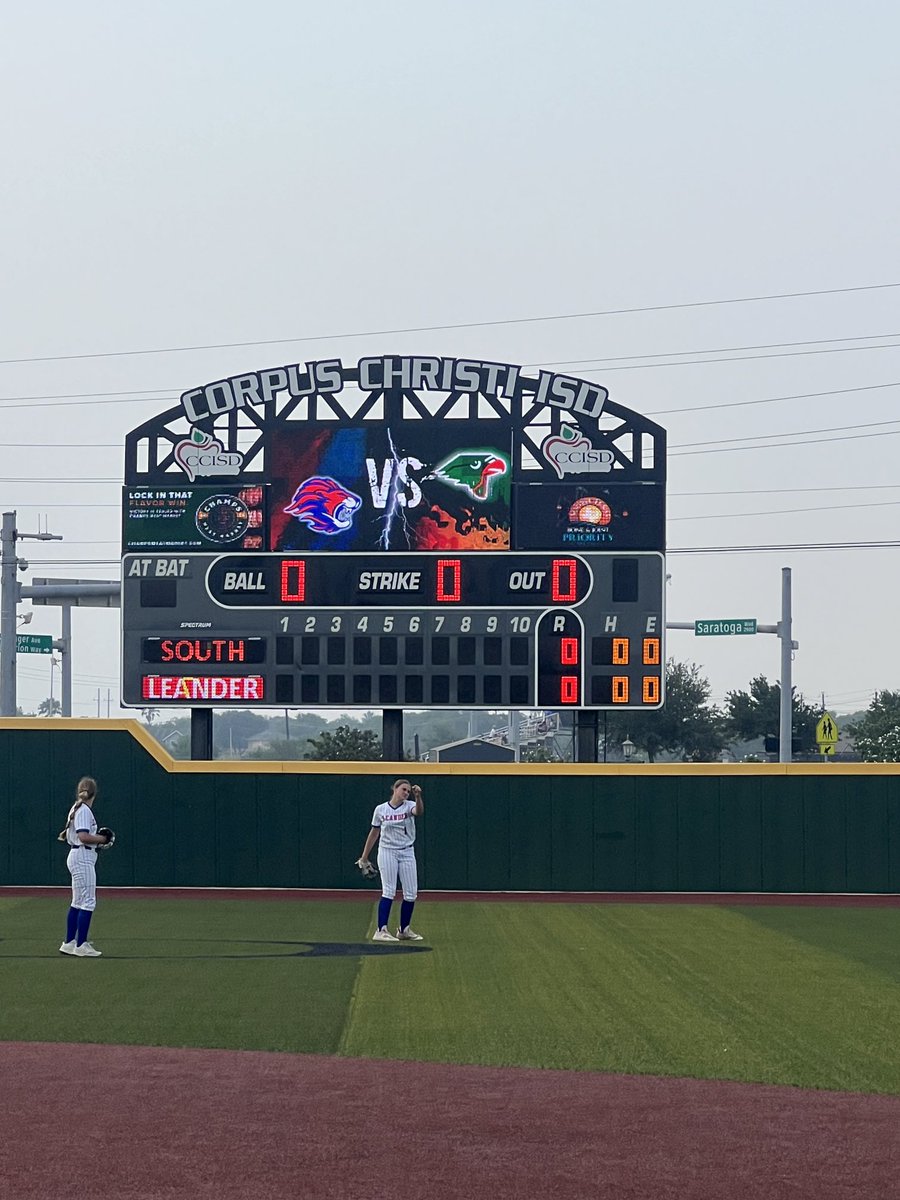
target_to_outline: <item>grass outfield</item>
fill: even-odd
[[[77,961],[59,954],[66,900],[0,898],[0,1040],[75,1041],[251,1049],[480,1064],[515,1065],[729,1079],[900,1094],[896,1031],[900,1024],[900,909],[447,902],[422,902],[415,917],[428,939],[420,948],[369,943],[374,907],[370,902],[293,902],[103,899],[90,931],[104,958]]]

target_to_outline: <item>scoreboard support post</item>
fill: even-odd
[[[590,762],[594,763],[598,761],[599,722],[597,710],[576,710],[575,761],[580,762]]]
[[[213,710],[204,708],[191,708],[191,759],[204,761],[213,759]]]
[[[382,757],[384,761],[392,761],[399,762],[403,760],[403,710],[394,708],[388,709],[382,709]]]

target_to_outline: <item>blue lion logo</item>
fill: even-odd
[[[361,499],[330,477],[310,477],[297,488],[289,505],[283,510],[309,526],[314,532],[331,535],[351,528],[355,512],[361,507]]]

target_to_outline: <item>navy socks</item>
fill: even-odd
[[[77,914],[76,929],[76,941],[79,946],[87,940],[87,936],[92,916],[92,911],[80,909],[75,910]]]
[[[80,910],[70,906],[67,914],[66,937],[66,942],[71,942],[76,938],[78,914]]]
[[[378,928],[387,927],[389,921],[392,904],[392,899],[381,897],[378,908]],[[401,904],[400,917],[400,928],[405,929],[410,923],[414,907],[416,901],[408,901],[404,899]]]

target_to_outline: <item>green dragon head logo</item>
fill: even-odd
[[[441,480],[446,484],[464,491],[476,500],[483,501],[490,499],[493,481],[506,475],[509,469],[508,461],[501,455],[492,450],[477,450],[456,452],[434,468],[431,476]]]

